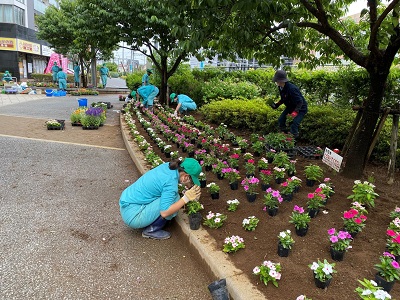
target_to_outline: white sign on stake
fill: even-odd
[[[323,162],[338,172],[339,172],[343,157],[339,155],[331,150],[327,148],[325,148],[324,154],[322,159],[322,163]]]

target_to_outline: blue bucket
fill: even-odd
[[[87,99],[85,98],[82,98],[78,99],[79,108],[80,107],[87,107]]]
[[[45,92],[47,97],[49,97],[53,96],[53,90],[51,89],[46,89]]]

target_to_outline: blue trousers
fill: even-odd
[[[299,133],[299,126],[304,117],[306,113],[307,112],[299,112],[297,116],[294,118],[290,127],[290,132],[294,137],[298,137]],[[282,130],[282,131],[286,129],[286,124],[288,111],[287,108],[285,108],[278,119],[278,122],[280,130]]]
[[[101,79],[103,87],[104,89],[106,87],[107,81],[107,75],[101,75]]]

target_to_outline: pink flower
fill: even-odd
[[[331,236],[330,239],[331,242],[334,243],[338,242],[338,240],[339,240],[337,236]]]
[[[391,237],[397,236],[396,235],[397,233],[393,230],[389,229],[388,231],[387,229],[387,233],[386,231],[387,235],[389,235]]]
[[[328,230],[328,234],[330,235],[335,234],[336,231],[335,228],[332,228]]]
[[[399,263],[397,261],[393,260],[391,263],[392,265],[395,269],[399,269],[400,267]]]
[[[316,187],[315,193],[321,193],[322,191],[322,189],[318,187],[317,189]]]
[[[355,223],[360,224],[362,223],[362,220],[360,218],[356,218],[354,221]]]
[[[314,198],[314,193],[308,193],[308,196],[306,196],[310,199]]]

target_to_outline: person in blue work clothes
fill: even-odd
[[[74,75],[74,79],[75,87],[79,88],[80,80],[80,68],[78,62],[75,62],[74,69],[73,67]]]
[[[3,79],[2,77],[3,82],[7,82],[7,83],[13,80],[11,75],[7,69],[3,75]]]
[[[142,86],[150,85],[149,84],[150,76],[152,75],[153,71],[151,69],[147,69],[146,73],[142,76]]]
[[[278,122],[280,130],[287,133],[286,125],[287,115],[289,115],[293,118],[292,123],[290,126],[290,133],[295,137],[293,138],[298,138],[299,134],[299,126],[304,117],[308,110],[307,103],[299,89],[299,88],[288,80],[286,72],[283,70],[277,70],[273,78],[273,80],[278,87],[281,98],[279,102],[271,104],[271,107],[274,109],[278,108],[283,103],[286,107],[283,111],[278,119]]]
[[[189,96],[182,94],[176,95],[175,93],[171,93],[173,94],[170,94],[170,101],[173,102],[177,102],[177,106],[175,109],[174,115],[177,116],[178,112],[181,113],[185,114],[189,111],[198,109],[196,104]]]
[[[144,174],[135,182],[123,191],[119,200],[121,216],[125,224],[132,228],[137,229],[143,228],[142,236],[146,238],[151,238],[161,240],[170,238],[170,233],[163,229],[167,222],[175,217],[177,213],[184,205],[190,201],[196,201],[200,198],[201,192],[200,183],[198,177],[202,170],[198,161],[193,158],[185,158],[183,161],[177,160],[162,164]],[[187,189],[182,198],[178,192],[178,183],[183,184]]]
[[[154,98],[158,95],[159,91],[159,89],[155,86],[150,84],[150,85],[143,86],[138,88],[137,93],[138,97],[141,97],[142,99],[141,103],[142,103],[144,107],[149,109],[152,110],[154,102]]]
[[[58,83],[57,74],[61,69],[57,64],[57,62],[54,62],[52,67],[51,70],[52,73],[53,83],[57,84]]]
[[[102,67],[100,69],[100,75],[103,87],[104,88],[105,88],[107,83],[107,79],[109,76],[109,69],[107,68],[105,63],[103,63]]]
[[[60,67],[60,69],[57,73],[57,78],[60,90],[65,91],[67,87],[67,75]]]

